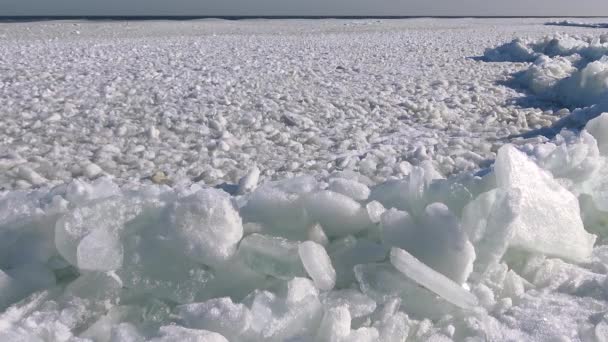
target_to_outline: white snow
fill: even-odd
[[[592,19],[546,26],[540,19],[419,19],[411,20],[293,20],[152,22],[64,22],[0,23],[0,341],[396,341],[603,341],[608,331],[608,251],[608,37]]]

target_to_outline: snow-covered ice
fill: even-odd
[[[0,23],[0,340],[7,341],[565,341],[598,342],[608,339],[608,88],[608,37],[601,23],[591,20],[549,24],[539,19],[416,19],[408,20],[296,20],[89,22],[81,21]]]

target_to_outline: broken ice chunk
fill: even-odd
[[[302,304],[302,302],[311,298],[317,298],[319,294],[318,288],[314,284],[311,280],[307,278],[295,277],[287,283],[287,294],[285,300],[288,307],[293,307]]]
[[[37,291],[49,288],[55,285],[56,281],[54,274],[44,265],[34,264],[20,266],[17,268],[5,271],[0,270],[0,311],[20,300]]]
[[[74,296],[93,300],[101,302],[102,301],[117,298],[120,293],[121,288],[123,284],[121,284],[120,279],[116,279],[106,273],[96,272],[88,272],[81,275],[76,279],[67,285],[64,293]]]
[[[308,297],[297,305],[289,306],[287,311],[279,311],[273,312],[274,317],[268,322],[262,331],[261,336],[261,340],[268,341],[275,341],[277,342],[290,340],[303,335],[318,327],[322,312],[322,307],[319,299],[315,296],[306,296]]]
[[[109,342],[144,342],[145,338],[141,335],[135,326],[130,323],[120,323],[112,328]]]
[[[96,229],[81,240],[77,248],[77,261],[79,269],[86,270],[109,271],[118,269],[122,266],[123,258],[123,247],[117,235],[102,229]]]
[[[361,264],[354,267],[355,274],[360,287],[361,291],[373,299],[380,304],[385,303],[397,297],[403,300],[401,308],[409,314],[419,318],[426,318],[437,319],[448,314],[453,314],[458,308],[441,297],[430,291],[425,289],[411,279],[407,277],[390,264],[382,263],[376,264]]]
[[[406,340],[409,334],[410,329],[408,316],[402,312],[398,312],[392,315],[381,321],[376,322],[374,326],[378,330],[380,339],[378,340],[385,342],[401,342]]]
[[[351,317],[356,318],[365,316],[371,314],[376,308],[376,302],[366,295],[355,289],[346,289],[342,290],[335,290],[327,293],[322,300],[322,302],[326,308],[333,308],[342,306],[346,306],[350,313]]]
[[[296,276],[300,276],[304,275],[304,269],[298,253],[298,243],[294,242],[278,237],[269,236],[258,234],[252,234],[242,239],[239,246],[238,255],[250,268],[260,273],[274,276],[283,279],[289,279]]]
[[[78,246],[83,239],[94,231],[103,236],[105,242],[98,247],[107,252],[116,256],[118,252],[112,248],[119,248],[117,241],[109,242],[109,241],[120,236],[127,228],[129,223],[144,213],[145,209],[156,205],[141,199],[112,197],[106,199],[98,200],[88,203],[84,206],[78,207],[67,213],[56,222],[55,229],[55,244],[60,254],[72,265],[78,266]],[[87,249],[95,247],[95,237],[91,237],[81,248],[81,257],[86,257]]]
[[[433,203],[426,208],[422,217],[417,220],[412,219],[408,213],[392,209],[383,214],[381,226],[383,243],[389,247],[393,246],[403,248],[430,267],[461,284],[465,282],[472,270],[475,253],[472,245],[468,240],[457,219],[446,206],[440,203]]]
[[[174,229],[171,233],[185,254],[194,260],[209,265],[214,265],[228,259],[235,253],[237,245],[243,234],[242,222],[238,212],[234,208],[228,195],[222,191],[214,189],[204,189],[178,201],[170,210],[169,217]]]
[[[390,255],[391,262],[398,270],[417,283],[440,296],[455,305],[462,308],[471,308],[478,305],[476,297],[448,278],[432,269],[418,260],[403,249],[396,248],[392,248]]]
[[[302,239],[306,238],[306,230],[310,224],[308,217],[301,203],[300,195],[284,191],[280,189],[269,186],[262,186],[254,191],[248,199],[247,203],[240,210],[244,220],[248,222],[256,222],[261,224],[271,232],[276,235],[297,239]]]
[[[179,317],[183,322],[186,327],[206,330],[216,332],[221,334],[230,340],[235,340],[245,333],[249,329],[252,319],[252,315],[248,308],[241,304],[234,304],[230,298],[217,298],[201,303],[195,303],[178,306],[176,309]]]
[[[331,308],[325,312],[319,328],[317,332],[316,341],[323,342],[339,342],[346,341],[351,331],[351,317],[348,308],[344,305],[339,307]]]
[[[602,113],[601,115],[589,121],[585,127],[586,130],[596,139],[600,153],[605,156],[608,156],[608,113]]]
[[[342,194],[330,191],[320,191],[306,196],[305,202],[305,206],[308,213],[313,220],[320,223],[329,237],[338,237],[356,233],[368,227],[372,224],[366,209],[353,199]]]
[[[229,342],[226,338],[217,333],[204,330],[189,329],[173,325],[160,327],[159,334],[161,336],[148,340],[151,342],[174,342],[178,341],[183,342]]]
[[[313,280],[317,288],[324,291],[329,291],[334,287],[336,280],[336,272],[332,265],[331,261],[324,247],[316,242],[310,241],[304,241],[298,247],[298,252],[303,265],[306,271]]]
[[[387,210],[384,207],[380,202],[376,201],[371,201],[373,202],[369,202],[366,206],[367,211],[371,221],[374,223],[380,223],[382,214]]]
[[[360,201],[364,201],[368,198],[370,193],[370,189],[364,184],[358,182],[354,180],[345,179],[341,178],[331,179],[328,190],[345,195],[355,200]]]
[[[379,334],[377,329],[373,327],[362,327],[351,331],[346,341],[353,342],[374,342],[379,340]]]
[[[491,265],[499,262],[503,256],[507,249],[514,232],[514,226],[512,223],[517,215],[516,208],[519,204],[520,198],[520,192],[516,189],[512,189],[508,191],[500,189],[495,189],[482,194],[464,208],[462,222],[463,228],[466,232],[475,247],[476,259],[474,265],[474,270],[478,275],[482,275]]]
[[[357,239],[352,236],[348,236],[336,241],[329,246],[328,250],[337,275],[336,284],[337,287],[345,287],[355,281],[355,276],[353,271],[353,267],[358,264],[363,264],[381,261],[385,259],[388,250],[383,246],[379,244],[366,239]]]
[[[257,186],[260,174],[260,169],[256,166],[254,166],[247,175],[239,180],[238,194],[242,194],[253,191],[255,188]]]
[[[511,245],[531,251],[564,258],[578,262],[585,261],[591,254],[596,237],[586,232],[581,218],[578,200],[574,195],[554,180],[550,174],[540,168],[524,154],[511,145],[506,145],[499,150],[494,170],[498,186],[506,189],[513,188],[518,189],[521,193],[521,200],[514,208],[518,215],[513,221],[514,228],[514,234]]]
[[[307,235],[308,239],[309,240],[313,241],[321,245],[326,246],[329,242],[329,240],[323,229],[321,225],[317,223],[318,224],[311,225],[308,229]]]

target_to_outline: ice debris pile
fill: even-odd
[[[198,185],[171,188],[161,184],[122,189],[105,177],[90,183],[75,180],[67,185],[30,191],[2,192],[0,205],[0,341],[16,341],[453,341],[549,340],[551,334],[590,341],[607,328],[607,319],[584,320],[572,314],[555,321],[547,320],[525,329],[517,327],[518,317],[532,299],[550,295],[597,298],[596,314],[608,310],[605,293],[608,289],[608,247],[601,245],[608,235],[608,112],[590,121],[580,135],[565,131],[546,144],[501,147],[494,167],[487,172],[442,178],[428,163],[413,168],[407,177],[373,186],[366,177],[350,172],[338,172],[321,181],[308,176],[257,185],[256,169],[243,179],[237,195]]]
[[[490,61],[499,62],[507,61],[512,62],[532,62],[528,69],[514,75],[515,84],[527,89],[540,98],[576,110],[553,125],[553,132],[557,133],[564,127],[580,128],[590,119],[608,110],[608,34],[597,36],[574,36],[564,35],[548,36],[539,40],[528,40],[516,39],[511,42],[492,49],[486,49],[485,58]]]

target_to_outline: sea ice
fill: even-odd
[[[403,249],[396,248],[392,248],[390,255],[391,264],[401,272],[411,279],[455,305],[464,308],[471,308],[477,306],[477,300],[475,296],[465,290],[458,284],[432,269],[418,260]]]
[[[304,268],[309,275],[313,280],[317,288],[324,291],[328,291],[333,289],[336,282],[336,272],[332,264],[329,256],[323,246],[313,241],[304,241],[298,247],[298,252]]]
[[[296,276],[302,276],[305,272],[299,255],[298,243],[287,240],[279,237],[275,237],[258,234],[252,234],[242,239],[239,245],[238,255],[244,262],[247,265],[252,269],[263,274],[271,275],[280,278],[288,279]]]
[[[511,241],[511,246],[522,248],[535,252],[558,256],[580,262],[587,260],[591,254],[596,237],[586,232],[580,214],[580,207],[577,199],[572,193],[556,182],[550,174],[540,168],[524,154],[511,145],[506,145],[499,150],[494,170],[498,186],[507,189],[514,188],[521,192],[519,205],[514,206],[517,216],[511,223],[514,227],[514,235]]]
[[[458,218],[453,215],[446,206],[440,203],[428,205],[420,219],[412,219],[407,213],[391,209],[382,215],[382,239],[385,245],[403,248],[434,269],[461,284],[465,282],[472,270],[475,257],[475,252],[465,233],[461,228]]]
[[[195,303],[178,306],[176,309],[178,313],[179,318],[186,327],[190,328],[206,330],[218,333],[222,335],[231,341],[239,340],[242,335],[249,329],[252,319],[252,315],[248,308],[241,304],[234,304],[230,298],[219,298],[209,300],[203,303]]]
[[[176,228],[172,231],[177,242],[187,255],[193,259],[208,265],[213,265],[228,259],[236,252],[237,245],[243,235],[243,227],[239,213],[235,210],[228,194],[218,190],[208,189],[199,191],[192,195],[176,202],[169,212],[170,222]]]

